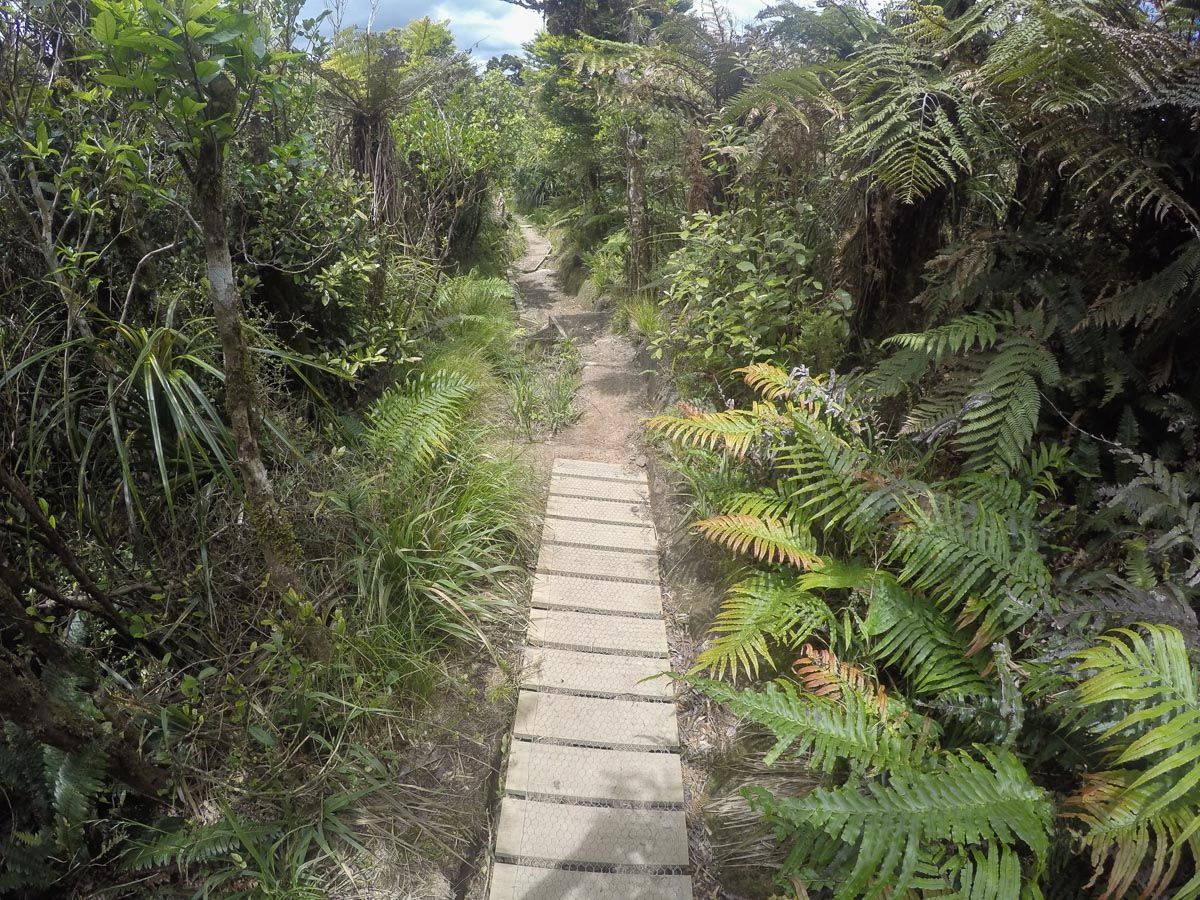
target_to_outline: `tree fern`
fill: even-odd
[[[748,677],[758,677],[761,664],[773,665],[771,641],[783,647],[795,647],[832,618],[824,602],[799,586],[794,579],[772,574],[760,574],[745,580],[731,588],[711,626],[708,644],[697,657],[694,671],[706,669],[718,679],[728,671],[736,681],[740,669]]]
[[[808,131],[813,125],[814,112],[834,107],[835,102],[822,82],[819,70],[807,66],[767,72],[747,86],[724,105],[721,112],[728,120],[746,116],[759,116],[766,120],[781,118]]]
[[[913,202],[968,175],[981,161],[1005,143],[1001,126],[952,76],[944,72],[936,50],[916,43],[889,40],[865,49],[838,85],[851,96],[846,106],[853,123],[838,139],[837,150],[848,158],[863,160],[864,172],[893,191],[902,202]]]

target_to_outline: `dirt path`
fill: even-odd
[[[646,383],[636,349],[628,339],[609,330],[607,314],[586,309],[577,298],[567,294],[558,286],[558,273],[553,264],[551,245],[535,227],[521,220],[526,247],[524,255],[514,266],[520,313],[532,333],[547,328],[557,328],[578,341],[583,364],[582,385],[577,401],[582,414],[578,421],[550,441],[535,446],[545,472],[555,457],[645,466],[641,421],[650,413],[646,403]]]

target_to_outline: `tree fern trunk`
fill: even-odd
[[[627,194],[629,242],[628,277],[630,290],[636,293],[644,290],[649,280],[650,261],[644,161],[642,157],[646,139],[636,127],[629,127],[626,132]]]

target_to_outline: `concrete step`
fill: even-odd
[[[646,482],[620,481],[580,476],[554,474],[551,478],[549,491],[551,495],[591,498],[615,502],[649,503],[649,490]]]
[[[640,618],[579,612],[560,609],[535,609],[531,609],[528,635],[530,642],[560,645],[564,648],[632,655],[652,655],[666,657],[668,653],[665,626],[661,619]]]
[[[693,896],[690,877],[680,875],[653,875],[615,874],[520,866],[498,863],[494,866],[490,895],[491,900],[692,900]]]
[[[509,793],[541,795],[584,801],[630,801],[683,804],[684,800],[681,762],[678,754],[600,749],[535,743],[517,740],[512,743],[505,787]]]
[[[548,738],[570,743],[592,745],[614,745],[622,749],[639,747],[669,749],[679,747],[678,731],[674,704],[661,702],[594,698],[559,694],[539,693],[523,690],[519,694],[513,735],[525,739]]]
[[[608,500],[558,496],[552,493],[547,500],[546,515],[555,517],[581,519],[600,522],[647,525],[651,524],[651,515],[649,506],[643,502],[612,502]]]
[[[642,581],[657,584],[659,580],[657,555],[619,550],[609,550],[542,542],[537,566],[538,572],[552,572],[587,577],[595,577]]]
[[[556,474],[605,478],[643,483],[647,482],[646,474],[642,470],[625,466],[613,464],[579,460],[558,459],[554,461],[552,472]]]
[[[544,520],[542,542],[583,545],[599,548],[614,548],[643,551],[652,554],[657,552],[657,542],[654,527],[639,525],[629,525],[550,518]]]
[[[535,574],[533,582],[531,602],[534,607],[550,608],[563,607],[635,615],[640,614],[662,616],[661,593],[658,584],[607,581],[582,577],[553,574]]]
[[[518,860],[523,858],[569,862],[615,865],[684,866],[688,865],[688,846],[684,812],[671,810],[629,809],[533,801],[507,797],[502,802],[500,821],[497,830],[496,854]]]
[[[525,650],[521,679],[522,686],[551,688],[600,694],[623,695],[670,700],[673,696],[673,682],[663,673],[670,668],[668,661],[661,658],[641,656],[620,656],[551,648],[530,647]]]

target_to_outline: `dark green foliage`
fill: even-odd
[[[874,896],[892,887],[938,897],[945,889],[980,897],[1012,897],[1066,875],[1048,869],[1051,841],[1072,839],[1118,897],[1137,876],[1163,894],[1196,858],[1195,835],[1182,821],[1200,814],[1200,778],[1182,774],[1199,747],[1194,711],[1199,675],[1178,629],[1149,623],[1100,635],[1102,626],[1120,621],[1102,613],[1065,636],[1057,623],[1062,585],[1055,576],[1078,521],[1041,515],[1041,508],[1059,492],[1056,475],[1068,465],[1063,449],[1042,445],[1017,463],[1013,477],[973,468],[969,458],[950,473],[901,429],[891,435],[831,376],[821,379],[759,365],[746,368],[745,380],[767,399],[748,408],[657,417],[650,426],[681,441],[719,447],[743,464],[754,447],[761,489],[729,493],[743,532],[770,524],[774,543],[734,541],[709,518],[697,523],[700,533],[773,567],[732,588],[698,662],[713,671],[754,674],[791,656],[795,682],[782,678],[757,691],[694,678],[696,688],[771,732],[778,743],[763,759],[769,765],[787,751],[814,769],[849,780],[794,798],[751,789],[749,802],[774,824],[787,850],[784,872],[838,897]],[[1125,510],[1162,531],[1162,538],[1140,541],[1127,568],[1138,579],[1193,595],[1192,484],[1155,459],[1132,458],[1142,471],[1109,497],[1110,509]],[[976,320],[919,341],[906,335],[896,342],[932,353],[1000,340],[993,320]],[[803,559],[791,557],[779,534],[813,526],[816,539]],[[874,665],[875,677],[825,651],[796,647],[806,639],[823,640],[849,660]],[[1082,782],[1082,788],[1051,805],[1049,790]],[[1176,563],[1156,572],[1147,563],[1148,550]],[[1101,543],[1098,558],[1073,560],[1102,570],[1108,550]],[[1063,817],[1083,823],[1080,833],[1055,831]]]
[[[460,703],[471,691],[451,670],[465,647],[487,647],[486,625],[511,612],[510,583],[529,544],[527,473],[503,451],[492,411],[503,407],[500,370],[518,328],[507,282],[456,272],[452,255],[503,274],[514,250],[511,220],[491,215],[491,200],[520,144],[502,133],[521,118],[522,97],[502,75],[480,76],[453,51],[450,32],[428,22],[391,44],[341,34],[334,54],[315,21],[282,4],[96,2],[8,5],[0,13],[0,370],[0,784],[10,815],[0,838],[0,894],[23,897],[180,895],[296,898],[345,895],[379,855],[398,865],[453,858],[460,841],[452,802],[430,805],[417,743],[432,701]],[[367,136],[404,155],[403,197],[389,192],[388,173],[356,167],[342,113],[378,89],[389,96]],[[246,472],[272,487],[279,518],[264,517],[246,488]],[[240,390],[225,391],[237,346],[246,350]],[[256,547],[265,529],[289,558],[269,561]],[[404,234],[411,222],[430,223],[429,234]],[[297,576],[285,586],[273,574],[288,568]]]

